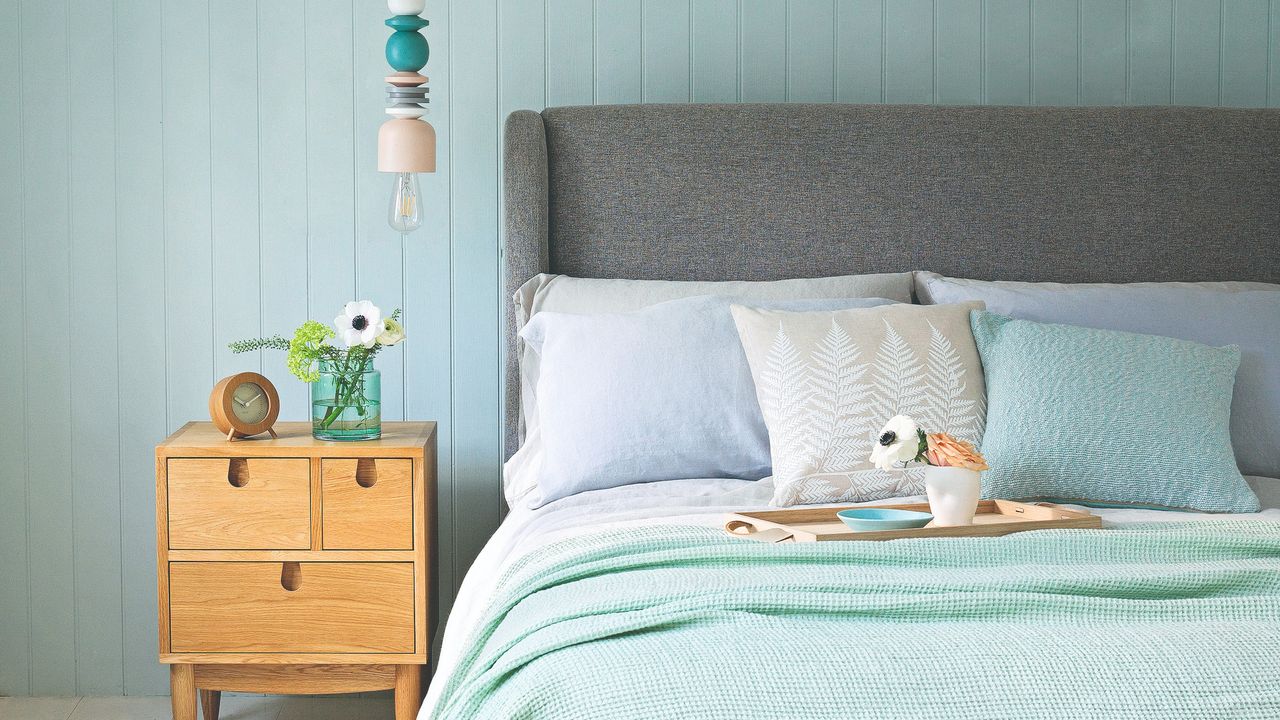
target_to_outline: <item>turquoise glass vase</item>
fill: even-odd
[[[378,439],[381,433],[380,372],[372,367],[372,361],[366,360],[363,364],[352,367],[343,362],[321,361],[319,365],[319,379],[311,383],[313,436],[317,439],[331,441],[352,441]]]

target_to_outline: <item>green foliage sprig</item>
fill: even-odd
[[[228,346],[231,351],[235,353],[242,353],[268,349],[286,350],[290,349],[290,341],[279,335],[266,338],[259,338],[248,340],[232,341]]]

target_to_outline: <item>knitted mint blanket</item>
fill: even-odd
[[[662,718],[698,720],[897,718],[1280,718],[1280,523],[1224,520],[1087,530],[1048,530],[1000,537],[769,545],[733,538],[717,530],[678,526],[613,530],[551,544],[508,568],[437,708],[439,718]]]

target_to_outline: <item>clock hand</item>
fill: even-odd
[[[262,397],[262,395],[261,394],[257,394],[256,396],[245,403],[244,404],[246,408],[250,404],[251,404]]]

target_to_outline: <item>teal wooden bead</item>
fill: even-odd
[[[429,25],[429,21],[419,16],[413,15],[397,15],[386,20],[385,24],[395,30],[417,31]]]
[[[429,57],[429,45],[425,37],[414,31],[396,31],[389,37],[386,45],[385,54],[388,64],[396,70],[402,72],[416,72],[420,70],[427,64]]]

